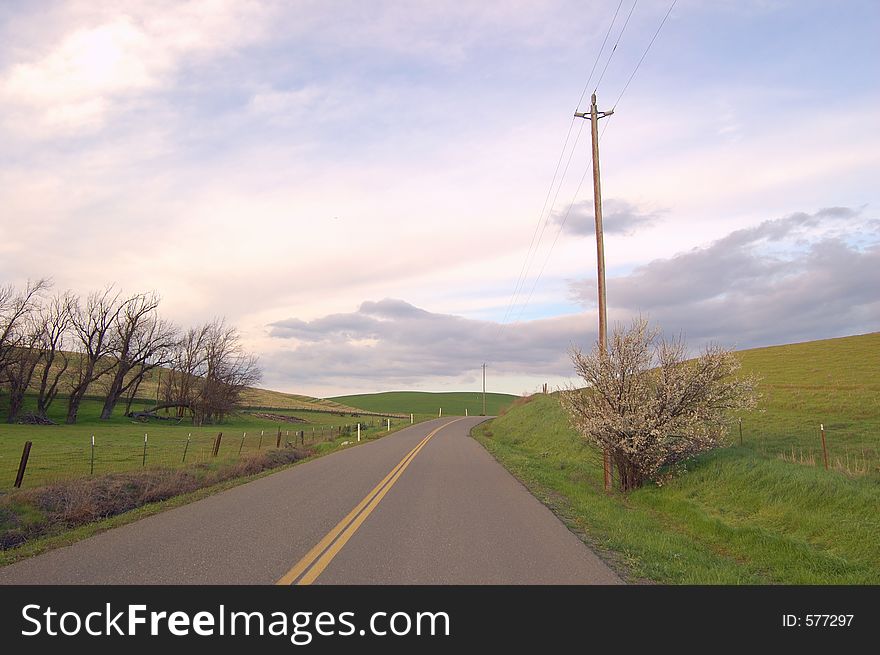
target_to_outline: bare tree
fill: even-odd
[[[70,358],[64,349],[65,339],[69,330],[73,309],[76,305],[76,298],[70,291],[53,297],[45,307],[41,308],[40,317],[43,338],[40,346],[44,354],[40,362],[39,387],[37,393],[37,414],[42,417],[47,417],[48,409],[56,397],[60,380],[69,367]]]
[[[196,328],[189,329],[177,343],[175,347],[169,371],[159,391],[163,406],[176,408],[178,417],[183,417],[188,410],[193,414],[203,377],[206,372],[206,344],[213,324],[209,323]]]
[[[18,292],[12,284],[0,287],[0,383],[7,382],[8,366],[15,357],[16,350],[21,346],[23,341],[27,339],[28,329],[22,327],[37,308],[40,294],[50,287],[50,282],[44,279],[29,281],[23,291]]]
[[[122,302],[120,310],[116,315],[113,327],[114,332],[109,353],[116,363],[114,373],[109,385],[100,418],[109,419],[117,403],[123,395],[136,389],[148,372],[169,362],[172,349],[176,341],[176,330],[171,324],[159,318],[157,314],[159,299],[157,295],[152,293],[135,295]]]
[[[78,303],[74,307],[71,319],[71,327],[78,356],[76,364],[75,376],[71,385],[66,422],[70,424],[76,423],[79,407],[91,384],[114,369],[117,365],[116,360],[109,356],[113,350],[115,334],[113,328],[122,307],[118,298],[119,294],[110,286],[101,291],[91,293],[86,300],[85,307]]]
[[[260,380],[261,375],[256,358],[243,350],[236,328],[228,326],[223,319],[216,319],[210,323],[188,331],[179,342],[173,365],[161,391],[164,402],[160,406],[176,406],[181,417],[187,411],[191,412],[194,424],[220,422],[241,405],[242,392]]]
[[[261,377],[256,358],[243,350],[237,330],[227,325],[223,319],[215,319],[209,327],[205,341],[205,374],[201,382],[199,395],[194,408],[197,422],[220,422],[240,405],[242,392],[257,382]]]
[[[10,353],[6,368],[6,378],[9,389],[9,399],[7,417],[7,423],[15,423],[23,407],[25,396],[28,390],[36,368],[43,355],[43,350],[39,347],[42,339],[42,327],[34,312],[30,312],[24,321],[20,321],[19,330],[20,334],[16,337],[17,345]]]
[[[736,378],[740,364],[733,353],[718,346],[707,347],[698,358],[688,360],[686,347],[682,339],[665,340],[643,319],[636,319],[628,330],[616,328],[605,355],[596,346],[589,355],[573,349],[572,358],[577,372],[587,385],[585,389],[572,389],[563,394],[563,405],[570,415],[573,424],[588,442],[609,450],[618,472],[621,490],[631,490],[656,477],[661,469],[723,444],[730,412],[754,408],[757,399],[755,378]]]
[[[39,307],[40,296],[51,284],[46,280],[41,279],[34,281],[28,281],[24,290],[18,292],[12,284],[0,288],[0,384],[8,385],[9,399],[7,422],[14,422],[20,411],[40,353],[39,349],[35,348],[40,338],[40,331],[35,317]]]

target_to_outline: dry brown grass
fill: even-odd
[[[880,468],[872,461],[870,456],[864,449],[858,452],[852,453],[845,451],[843,456],[829,456],[829,468],[850,477],[863,477],[876,473]],[[796,450],[792,447],[790,453],[780,453],[776,457],[783,461],[813,467],[819,467],[824,465],[823,454],[815,453],[810,449],[805,452],[800,449]]]

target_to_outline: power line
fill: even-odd
[[[516,301],[528,277],[528,272],[531,268],[532,256],[536,254],[539,247],[557,199],[582,131],[583,124],[579,129],[561,177],[548,214],[545,220],[544,218],[547,202],[553,190],[562,160],[566,151],[574,123],[575,117],[572,117],[561,152],[556,165],[552,179],[534,230],[526,256],[517,279],[514,290],[497,333],[496,338],[501,335],[511,311],[516,305]],[[619,0],[618,4],[595,59],[586,83],[579,98],[575,112],[578,110],[588,90],[597,66],[622,6],[624,0]],[[617,40],[619,44],[620,35]]]
[[[658,36],[670,14],[676,4],[677,0],[673,0],[670,6],[645,50],[637,64],[620,93],[612,108],[612,112],[617,105],[629,86]]]
[[[544,271],[557,242],[563,230],[569,215],[576,201],[578,194],[589,170],[589,166],[585,171],[580,181],[570,204],[565,214],[539,272],[533,283],[526,301],[522,306],[516,320],[520,318],[531,300],[538,283]],[[612,108],[611,113],[615,109],[634,78],[637,72],[660,33],[677,1],[673,0],[671,4],[627,81]],[[600,143],[610,124],[610,119],[604,126],[599,139]],[[625,29],[625,25],[617,40]],[[590,161],[592,164],[592,154]]]
[[[551,183],[546,196],[533,233],[528,250],[516,282],[512,296],[507,307],[496,337],[500,336],[501,333],[525,279],[524,275],[531,260],[532,252],[535,242],[548,201],[553,189],[559,169],[560,165],[565,154],[575,118],[573,116],[564,142],[562,151],[558,159]]]
[[[551,256],[557,242],[564,228],[573,207],[576,201],[583,183],[591,169],[592,161],[592,152],[589,163],[586,168],[574,193],[572,199],[560,224],[553,241],[538,274],[533,283],[526,301],[521,307],[516,319],[517,322],[521,317],[530,302],[538,283],[542,276]],[[601,135],[598,137],[600,142],[611,121],[605,123]]]
[[[588,89],[597,65],[602,53],[604,52],[604,49],[623,2],[623,0],[620,0],[604,38],[598,54],[594,63],[587,81],[580,97],[575,111],[579,110]],[[616,49],[616,43],[614,47]],[[619,36],[618,41],[619,43]]]
[[[609,64],[615,53],[624,32],[639,0],[635,0],[632,6],[614,45],[597,82],[594,92],[596,92],[603,79]]]

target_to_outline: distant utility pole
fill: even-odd
[[[613,110],[606,112],[598,112],[596,95],[594,92],[591,97],[590,113],[575,113],[575,117],[591,120],[592,152],[594,199],[594,208],[597,252],[598,284],[599,342],[600,355],[604,357],[607,353],[607,324],[604,240],[602,220],[602,210],[598,140],[598,119],[613,115]],[[606,447],[603,454],[604,486],[606,491],[610,491],[612,486],[610,453]]]
[[[485,416],[486,414],[486,365],[485,362],[482,366],[482,379],[483,383],[482,396],[482,415]]]

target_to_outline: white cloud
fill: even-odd
[[[230,50],[254,40],[259,34],[266,10],[254,3],[215,0],[193,2],[135,3],[76,3],[65,10],[71,13],[69,30],[41,47],[22,48],[23,56],[0,73],[0,98],[7,106],[7,128],[32,137],[79,134],[100,129],[110,118],[113,110],[124,107],[124,101],[170,84],[173,76],[189,58]]]

